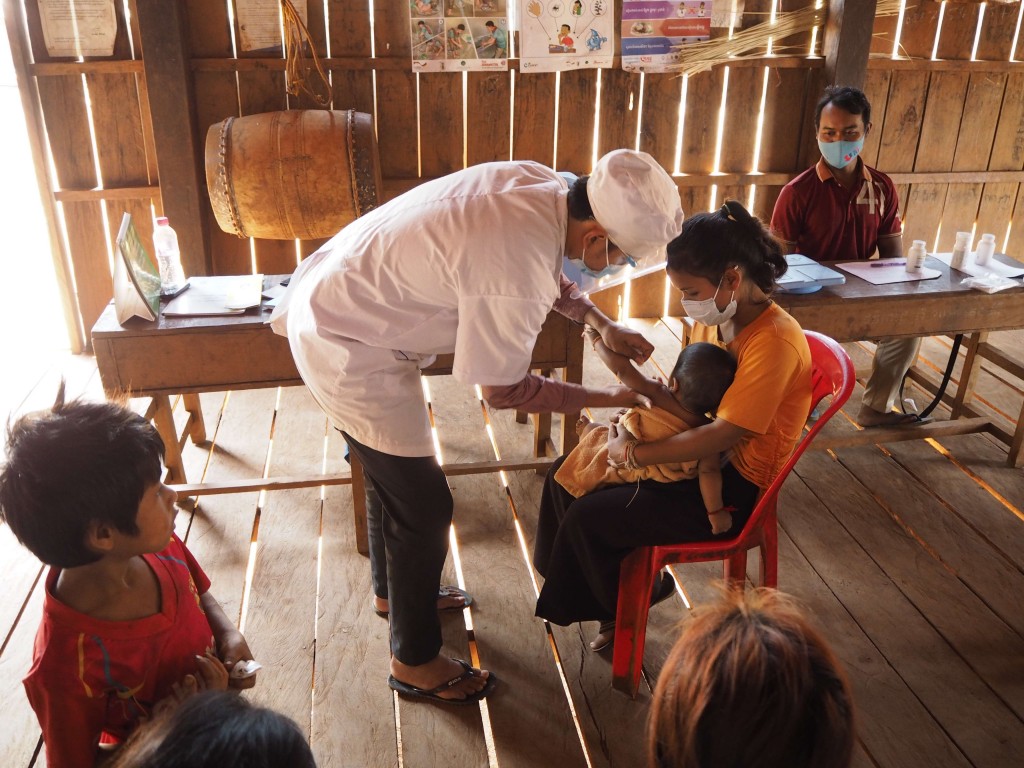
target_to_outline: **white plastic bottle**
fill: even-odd
[[[175,293],[186,282],[181,259],[176,232],[171,228],[167,217],[157,217],[153,237],[161,281],[161,293],[170,294]]]
[[[972,234],[969,232],[957,231],[955,238],[955,243],[952,250],[950,266],[959,270],[963,270],[966,265],[967,259],[967,255],[971,250],[971,238]]]
[[[914,240],[906,258],[906,271],[914,273],[920,272],[924,264],[926,253],[926,245],[924,240]]]
[[[975,253],[974,260],[977,265],[984,265],[988,264],[995,250],[995,235],[986,233],[982,237],[978,244]]]

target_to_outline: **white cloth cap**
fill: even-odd
[[[650,267],[665,261],[667,244],[680,233],[684,216],[677,187],[669,174],[648,153],[625,149],[618,149],[604,155],[597,163],[587,183],[587,193],[596,221],[606,230],[611,241],[625,253],[637,261],[639,267]]]

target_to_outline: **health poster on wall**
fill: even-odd
[[[410,9],[410,26],[413,72],[507,70],[510,35],[507,16],[508,0],[408,0]]]
[[[623,0],[621,29],[622,39],[622,69],[631,71],[660,72],[679,60],[677,46],[709,39],[714,2],[710,0],[684,0],[680,2],[669,2],[662,0]]]
[[[520,69],[524,72],[546,72],[585,68],[607,68],[612,66],[614,51],[614,0],[518,0],[520,35]]]

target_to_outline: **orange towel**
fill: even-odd
[[[607,426],[600,426],[591,430],[568,455],[555,475],[555,479],[576,498],[605,485],[633,483],[643,479],[653,479],[660,482],[672,482],[685,479],[694,479],[697,475],[697,461],[644,466],[639,470],[618,469],[609,466],[607,450]],[[649,410],[631,409],[620,418],[620,425],[626,428],[639,442],[649,442],[663,439],[687,430],[689,426],[681,419],[662,408],[654,407]]]

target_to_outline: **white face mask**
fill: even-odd
[[[721,279],[713,297],[705,300],[690,300],[682,299],[681,303],[687,315],[696,321],[708,326],[717,326],[729,320],[734,316],[737,309],[737,303],[734,290],[731,298],[725,309],[719,310],[716,304],[716,299],[722,283]]]

